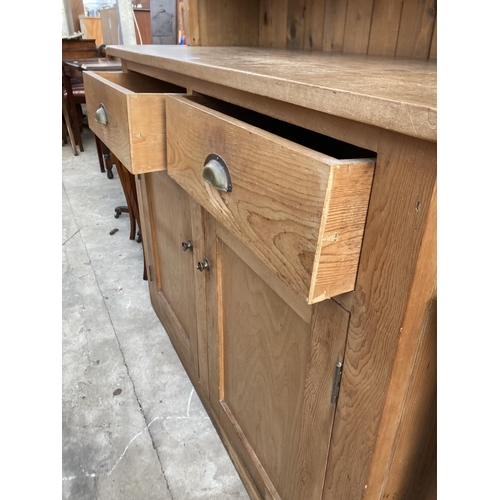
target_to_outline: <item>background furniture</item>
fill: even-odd
[[[103,45],[104,41],[102,32],[101,17],[90,17],[83,15],[79,15],[80,30],[84,33],[83,38],[86,39],[94,39],[97,46]]]
[[[75,156],[79,154],[78,153],[76,142],[74,137],[72,124],[71,119],[69,114],[67,102],[64,96],[64,91],[63,89],[62,104],[62,110],[63,118],[62,131],[63,143],[66,144],[68,143],[68,136],[69,138],[73,153]]]
[[[86,95],[82,77],[82,73],[87,70],[114,71],[121,69],[121,65],[120,61],[109,60],[105,56],[105,46],[100,46],[95,48],[95,55],[101,55],[105,57],[78,58],[74,59],[63,59],[63,101],[71,111],[74,134],[80,147],[80,151],[83,151],[83,145],[80,132],[83,125],[83,117],[81,105],[86,103]],[[95,136],[101,172],[107,171],[107,178],[113,179],[112,166],[110,157],[110,153],[106,146]]]
[[[90,39],[86,40],[79,38],[74,39],[62,39],[62,68],[63,90],[63,100],[65,100],[70,113],[71,123],[75,140],[79,147],[81,152],[84,150],[80,132],[81,122],[81,113],[79,113],[75,96],[77,96],[80,102],[85,102],[85,96],[82,77],[79,68],[75,67],[70,67],[65,63],[81,59],[93,58],[97,57],[97,47],[94,40]]]
[[[189,45],[212,46],[254,46],[358,54],[381,55],[427,59],[437,59],[437,0],[411,1],[399,1],[345,0],[341,1],[321,0],[260,0],[256,1],[240,0],[229,2],[222,0],[188,0],[187,7],[186,37]]]
[[[116,7],[105,9],[99,11],[101,23],[103,41],[104,45],[122,44],[119,31],[118,15]],[[135,27],[136,33],[136,39],[138,44],[152,44],[150,10],[148,9],[138,9],[134,8],[133,11],[137,23]]]

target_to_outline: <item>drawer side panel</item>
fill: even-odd
[[[354,290],[371,189],[375,164],[374,160],[359,160],[347,164],[332,167],[330,184],[325,202],[324,219],[321,229],[313,272],[309,303],[312,304],[343,293]]]
[[[157,171],[166,170],[165,113],[165,95],[161,94],[133,94],[128,96],[129,110],[129,138],[131,149],[132,173],[137,174]]]

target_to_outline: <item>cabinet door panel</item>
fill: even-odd
[[[236,251],[229,240],[224,240],[225,232],[207,215],[205,229],[207,254],[212,266],[207,276],[207,301],[210,386],[210,401],[235,452],[254,482],[262,498],[287,499],[320,499],[335,408],[331,400],[335,366],[343,357],[349,314],[332,300],[312,306],[312,314],[309,321],[298,315]]]
[[[165,171],[143,175],[143,181],[146,185],[149,213],[149,228],[148,242],[151,247],[150,253],[153,260],[149,272],[153,282],[150,288],[152,304],[165,327],[180,357],[189,373],[197,379],[199,375],[198,366],[197,282],[201,278],[196,275],[196,258],[203,244],[203,234],[198,230],[194,235],[192,229],[193,219],[201,216],[201,210],[197,211],[186,192],[170,179]],[[193,245],[193,250],[182,251],[182,243],[190,240]],[[197,228],[202,226],[196,223]]]

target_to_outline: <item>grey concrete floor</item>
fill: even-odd
[[[68,144],[62,146],[62,295],[63,299],[62,360],[62,498],[71,500],[152,499],[186,500],[197,499],[249,499],[233,465],[150,303],[147,283],[142,279],[143,267],[142,245],[129,239],[129,214],[114,218],[114,207],[126,204],[116,170],[112,180],[100,172],[93,135],[87,128],[84,132],[84,152],[74,157]],[[109,235],[113,228],[119,229],[114,235]]]

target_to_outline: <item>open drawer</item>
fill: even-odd
[[[167,96],[166,101],[167,173],[244,244],[280,279],[304,300],[311,304],[354,289],[375,163],[375,154],[235,106],[201,96]],[[337,159],[331,155],[340,152],[345,159]]]
[[[126,167],[133,174],[152,172],[166,169],[165,118],[165,98],[167,93],[185,93],[185,89],[144,75],[130,72],[83,72],[87,112],[89,127]]]

